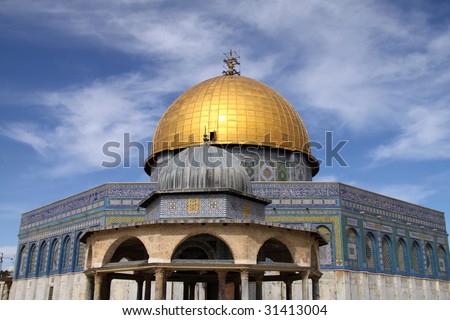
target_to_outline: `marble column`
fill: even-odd
[[[196,283],[197,282],[193,281],[189,284],[189,299],[191,300],[195,300],[195,293]]]
[[[284,281],[286,288],[286,300],[292,300],[292,285],[293,281],[291,280],[286,280]]]
[[[143,290],[144,280],[142,279],[138,279],[140,280],[136,280],[137,284],[137,293],[136,300],[142,300],[143,298]]]
[[[166,271],[163,269],[156,269],[155,272],[155,299],[158,300],[165,300],[166,298]]]
[[[195,290],[196,282],[191,280],[189,280],[183,282],[183,300],[195,300]]]
[[[309,275],[309,271],[307,271],[302,273],[302,299],[305,300],[309,300],[309,287],[308,283]]]
[[[103,282],[102,287],[103,285],[102,292],[102,299],[105,300],[109,300],[110,298],[111,288],[111,284],[113,279],[112,275],[108,274],[106,274],[103,280]]]
[[[219,270],[221,271],[216,271],[216,272],[218,276],[218,300],[225,300],[226,298],[226,279],[227,271]]]
[[[85,296],[85,300],[93,300],[94,294],[94,276],[92,275],[87,275],[86,273],[86,283]]]
[[[312,281],[312,292],[313,300],[320,300],[320,293],[319,278],[313,278]]]
[[[241,270],[241,300],[249,300],[249,271],[247,270]]]
[[[93,299],[96,300],[101,300],[102,298],[102,292],[105,275],[101,273],[95,273],[94,284],[94,290]]]
[[[144,300],[150,300],[151,298],[151,277],[149,276],[145,276],[145,287]]]
[[[264,273],[258,273],[255,275],[256,281],[256,300],[262,300],[262,295],[263,283]]]
[[[188,281],[184,281],[183,284],[183,300],[189,300],[189,298],[190,300],[189,293],[190,286]]]

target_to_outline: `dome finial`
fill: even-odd
[[[240,61],[239,63],[240,56],[234,50],[234,55],[235,53],[236,57],[233,56],[233,51],[230,49],[229,53],[224,53],[225,57],[227,58],[223,60],[223,61],[227,70],[226,70],[221,73],[225,76],[229,76],[238,75],[240,76],[240,70],[238,71],[236,70],[235,66],[240,66]]]

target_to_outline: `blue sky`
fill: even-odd
[[[333,132],[334,141],[348,140],[341,154],[349,166],[323,166],[314,181],[339,181],[446,212],[447,228],[450,229],[450,34],[450,1],[363,1],[357,0],[329,1],[127,1],[62,1],[2,0],[0,4],[0,171],[0,252],[14,256],[21,213],[25,212],[106,182],[121,181],[149,181],[143,170],[139,167],[137,152],[133,152],[130,167],[104,168],[100,164],[111,159],[102,154],[102,146],[109,141],[123,142],[123,133],[129,133],[132,140],[147,144],[162,113],[178,95],[199,82],[221,74],[223,53],[232,48],[240,52],[242,74],[264,82],[286,97],[295,107],[306,124],[311,140],[323,143],[327,131]],[[324,159],[324,151],[313,151],[318,158]]]

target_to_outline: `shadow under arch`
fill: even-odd
[[[172,253],[171,261],[182,260],[219,260],[234,261],[233,255],[227,243],[219,238],[210,234],[205,233],[192,236],[180,242]]]
[[[110,263],[119,262],[124,259],[128,261],[133,261],[148,260],[149,255],[145,246],[143,242],[138,238],[136,237],[120,238],[108,249],[104,256],[102,264],[104,265]]]
[[[271,238],[264,243],[258,251],[257,260],[258,263],[270,262],[293,263],[293,259],[290,251],[286,245],[280,241],[274,238]]]

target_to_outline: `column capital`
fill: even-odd
[[[168,273],[168,271],[166,269],[162,268],[158,268],[154,269],[155,278],[158,277],[163,277],[167,275]]]
[[[300,273],[302,277],[302,279],[308,279],[310,274],[310,270],[308,270],[304,271],[300,272]]]
[[[249,276],[249,270],[247,269],[242,269],[240,270],[241,278],[241,279],[245,279],[248,280]]]

